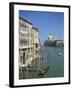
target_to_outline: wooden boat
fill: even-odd
[[[60,52],[57,54],[60,56],[63,54]]]
[[[48,71],[49,67],[49,66],[43,70],[39,70],[39,74],[37,75],[43,75]]]

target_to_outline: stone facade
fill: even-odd
[[[39,33],[38,28],[35,28],[31,22],[23,18],[19,17],[19,66],[22,67],[28,67],[26,66],[31,65],[32,60],[33,60],[35,49],[38,49],[39,45]]]
[[[45,41],[44,45],[51,46],[56,46],[63,47],[64,45],[64,41],[56,38],[56,37],[50,34],[49,33],[48,40]]]

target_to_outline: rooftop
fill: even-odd
[[[33,26],[32,28],[39,32],[38,27]]]
[[[32,22],[24,18],[20,17],[19,18],[19,19],[25,21],[30,24],[32,25]]]

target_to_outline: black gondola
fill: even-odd
[[[39,70],[39,74],[37,75],[43,75],[48,71],[49,67],[49,66],[43,70]]]

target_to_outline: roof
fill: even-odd
[[[56,41],[60,41],[64,42],[64,40],[54,40]]]
[[[32,28],[39,32],[38,27],[33,26]]]
[[[20,17],[19,18],[19,19],[24,21],[32,25],[33,25],[32,22],[24,18]],[[39,32],[38,29],[39,28],[35,26],[31,27],[36,30],[38,32]]]
[[[32,22],[24,18],[20,17],[19,18],[19,19],[24,21],[32,25]]]

